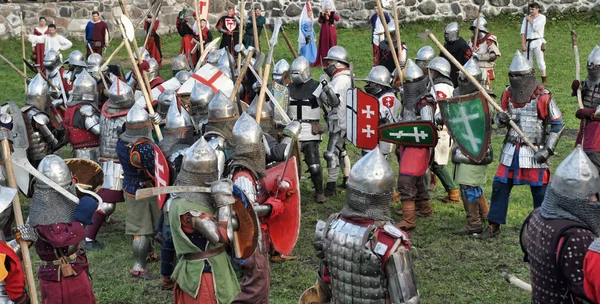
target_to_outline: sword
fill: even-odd
[[[284,121],[284,124],[288,124],[292,121],[287,114],[283,109],[278,103],[279,102],[273,102],[274,105],[276,110],[279,111],[279,112],[282,117]],[[256,78],[258,82],[262,85],[262,81],[255,69],[254,69],[252,65],[249,65],[248,68],[253,74]],[[271,91],[267,88],[265,92],[267,96],[270,100],[274,101],[276,100],[274,96]]]
[[[532,292],[532,286],[528,283],[527,283],[512,275],[507,273],[508,272],[502,272],[501,275],[507,282],[526,291],[530,293]]]
[[[176,193],[187,193],[191,192],[196,193],[211,193],[211,187],[193,186],[166,186],[164,187],[156,187],[140,189],[136,190],[136,199],[143,199],[151,197],[165,194]]]
[[[47,177],[32,166],[26,158],[12,158],[12,163],[18,167],[26,171],[32,175],[40,181],[46,184],[51,187],[62,195],[69,200],[77,204],[79,203],[79,198],[62,187]]]

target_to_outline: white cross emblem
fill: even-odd
[[[401,139],[403,137],[413,137],[417,143],[419,143],[421,139],[425,139],[429,136],[423,130],[419,131],[417,127],[414,127],[413,132],[414,133],[404,133],[404,131],[399,131],[395,133],[391,132],[390,131],[390,136],[393,136],[397,138],[397,139]]]
[[[462,123],[465,128],[467,133],[460,134],[465,140],[469,141],[471,145],[473,150],[477,151],[477,144],[481,144],[481,139],[475,137],[469,121],[474,119],[478,119],[480,117],[478,113],[470,114],[472,115],[467,115],[464,106],[460,105],[460,116],[456,118],[450,120],[451,123]]]
[[[373,130],[371,129],[371,125],[367,125],[366,128],[367,129],[362,129],[362,133],[366,133],[366,137],[369,138],[371,138],[371,134],[375,135],[375,130]]]
[[[375,112],[371,110],[371,106],[369,105],[367,105],[366,108],[361,111],[361,114],[366,114],[366,118],[369,119],[371,118],[372,117],[370,116],[375,114]]]

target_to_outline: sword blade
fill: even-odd
[[[186,192],[201,193],[211,193],[210,187],[194,186],[167,186],[165,187],[157,187],[141,189],[137,190],[136,195],[136,199],[144,199],[150,197],[173,193],[182,193]]]

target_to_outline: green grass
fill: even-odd
[[[529,282],[528,266],[523,262],[518,240],[520,225],[533,206],[528,187],[515,187],[512,193],[507,225],[503,226],[501,235],[488,241],[481,241],[471,237],[458,237],[450,233],[464,224],[464,212],[461,205],[450,205],[434,200],[435,217],[418,220],[418,227],[410,234],[415,250],[414,269],[423,303],[526,303],[530,296],[500,279],[501,271],[507,271]],[[131,238],[124,235],[124,205],[120,204],[113,217],[122,221],[106,225],[98,236],[106,246],[105,251],[88,253],[94,288],[99,303],[172,303],[171,293],[159,290],[160,280],[147,282],[130,279],[128,270],[131,265]],[[295,252],[296,260],[272,265],[271,303],[296,303],[301,292],[314,283],[318,263],[312,245],[315,224],[318,219],[326,219],[328,214],[339,211],[344,203],[344,192],[320,206],[312,202],[312,191],[309,179],[302,182],[302,226]],[[580,126],[574,115],[577,105],[571,94],[570,85],[574,76],[574,60],[566,21],[547,21],[546,34],[549,49],[546,53],[549,86],[563,113],[568,130],[559,144],[556,155],[553,159],[553,169],[572,150],[575,130]],[[497,62],[494,90],[498,97],[508,83],[507,70],[515,50],[520,48],[519,20],[503,18],[490,21],[488,27],[497,35],[503,55]],[[346,47],[354,64],[357,78],[365,77],[371,69],[370,29],[343,29],[338,32],[338,44]],[[419,23],[402,26],[402,38],[409,45],[409,57],[414,57],[418,48],[433,42],[420,40],[417,35],[430,27],[438,38],[443,40],[443,23]],[[0,64],[0,100],[13,100],[20,104],[24,101],[22,80],[4,64]],[[579,35],[583,80],[586,74],[585,62],[596,41],[591,39],[597,32],[595,24],[572,20]],[[170,78],[170,60],[179,50],[180,37],[174,36],[163,37],[163,53],[167,58],[163,60],[162,76]],[[4,41],[0,46],[0,53],[20,67],[20,41]],[[280,41],[275,50],[275,59],[284,58],[291,62],[291,56],[284,42]],[[491,183],[498,161],[489,166],[488,182],[484,188],[488,200],[491,192]],[[495,132],[493,143],[497,159],[503,137],[501,132]],[[130,67],[124,49],[115,59],[125,67]],[[351,160],[356,161],[360,155],[358,149],[350,148]],[[443,189],[439,185],[431,197],[443,196]],[[461,26],[463,36],[468,36],[468,25],[464,22]],[[288,32],[292,41],[296,40],[296,31],[290,27]],[[159,272],[159,263],[152,263],[150,269],[154,272]],[[312,76],[317,79],[322,71],[315,68]],[[74,47],[84,51],[83,43],[75,43]],[[70,154],[66,147],[60,152],[64,157]],[[392,165],[397,168],[395,157],[390,157]],[[115,48],[119,42],[113,41],[110,49]],[[39,266],[37,255],[33,267]],[[395,221],[401,220],[397,215],[393,215]],[[392,209],[400,208],[398,203]]]

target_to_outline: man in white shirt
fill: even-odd
[[[540,8],[539,4],[534,2],[534,3],[529,4],[529,15],[524,18],[522,24],[520,33],[521,33],[522,50],[525,54],[528,60],[533,64],[533,56],[535,55],[537,63],[542,79],[543,84],[546,84],[547,80],[546,73],[546,65],[544,59],[545,44],[546,42],[544,38],[544,29],[546,22],[546,17],[540,13]]]
[[[373,54],[373,67],[379,65],[379,42],[386,40],[384,33],[384,28],[380,18],[379,11],[378,7],[375,7],[376,12],[370,17],[370,21],[372,29],[372,33],[373,39],[372,38]],[[385,22],[389,24],[391,20],[388,13],[384,13]]]
[[[61,35],[56,33],[56,26],[53,24],[48,24],[48,34],[39,36],[32,35],[22,32],[22,35],[27,38],[31,43],[38,44],[45,43],[45,54],[47,54],[49,50],[54,50],[60,54],[61,51],[67,50],[72,47],[72,42],[67,39]],[[61,62],[62,60],[62,53],[61,56]]]

